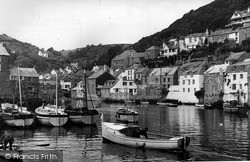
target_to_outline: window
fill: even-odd
[[[168,84],[168,89],[170,86],[170,84]]]
[[[28,86],[28,90],[30,91],[34,91],[34,87],[32,86]]]
[[[194,92],[196,92],[196,88],[194,88]]]
[[[242,84],[240,84],[240,89],[242,89]]]
[[[245,68],[245,66],[243,65],[241,65],[241,70],[244,70]]]
[[[168,78],[168,82],[170,82],[170,78]]]
[[[236,74],[233,75],[233,80],[236,80]]]
[[[236,90],[236,84],[232,84],[232,89],[235,90]]]
[[[185,80],[183,80],[183,86],[185,84]]]
[[[163,82],[165,83],[166,82],[166,78],[163,78]]]
[[[133,84],[133,82],[129,82],[129,85],[132,86]]]
[[[188,78],[188,85],[190,85],[190,80]]]
[[[123,86],[127,85],[127,82],[123,82]]]
[[[185,92],[185,88],[183,88],[183,92]]]
[[[155,78],[155,83],[158,83],[158,78]]]
[[[193,79],[193,84],[195,84],[195,79]]]
[[[135,94],[137,90],[135,88],[134,90]]]
[[[188,88],[188,92],[190,92],[190,88]]]
[[[233,66],[232,69],[234,72],[236,70],[236,66]]]
[[[118,92],[118,88],[116,88],[115,91]]]
[[[240,79],[243,79],[243,74],[240,74]]]

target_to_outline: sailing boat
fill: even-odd
[[[117,121],[124,122],[138,122],[139,117],[139,113],[133,110],[128,109],[128,102],[127,104],[128,98],[128,94],[127,90],[128,90],[126,87],[126,96],[127,100],[125,104],[126,104],[126,106],[122,108],[119,108],[116,112],[116,117]]]
[[[99,114],[97,110],[93,109],[89,109],[88,106],[88,99],[87,92],[88,90],[87,86],[85,70],[84,71],[84,93],[85,107],[78,107],[74,108],[70,107],[68,107],[63,111],[66,112],[69,116],[69,121],[75,124],[84,124],[89,125],[96,124],[97,120],[99,120]],[[91,99],[91,96],[90,97]]]
[[[35,112],[38,122],[43,125],[52,126],[61,126],[65,125],[68,120],[68,115],[63,110],[58,108],[58,93],[57,91],[58,87],[57,78],[57,74],[56,72],[53,74],[51,74],[56,76],[56,101],[55,105],[47,105],[45,106],[44,104],[41,106],[37,108],[36,108]]]
[[[27,112],[27,108],[22,107],[22,98],[21,83],[21,79],[20,77],[19,66],[17,70],[18,75],[19,91],[20,107],[14,104],[5,103],[1,104],[2,110],[1,115],[3,122],[9,126],[18,127],[22,127],[31,126],[34,122],[35,117],[34,114],[28,111]]]

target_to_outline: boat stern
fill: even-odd
[[[186,136],[184,136],[184,137],[179,139],[178,142],[178,147],[182,150],[186,150],[187,146],[188,147],[190,143],[190,137]]]

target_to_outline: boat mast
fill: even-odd
[[[88,104],[87,101],[88,103],[87,98],[87,85],[86,76],[86,72],[84,68],[84,79],[85,93],[85,103],[86,109],[88,106]]]
[[[19,89],[19,93],[20,103],[21,113],[22,111],[22,101],[21,88],[21,80],[19,70],[19,65],[17,71],[18,71],[18,75]]]
[[[58,91],[57,93],[58,86],[57,79],[58,81],[57,76],[57,72],[56,74],[56,112],[58,115]]]

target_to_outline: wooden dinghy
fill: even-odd
[[[185,137],[181,136],[168,138],[139,138],[134,136],[134,132],[139,131],[140,127],[135,125],[131,126],[130,126],[123,124],[114,123],[106,122],[102,122],[102,132],[103,142],[110,141],[115,143],[134,147],[138,147],[147,149],[151,149],[172,150],[185,150],[187,146],[188,146],[190,141],[190,137]]]

